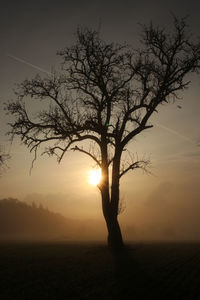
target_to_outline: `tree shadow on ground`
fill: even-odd
[[[123,250],[117,251],[112,251],[112,255],[114,260],[115,271],[116,289],[116,299],[148,299],[152,297],[152,299],[160,299],[160,293],[158,284],[155,280],[155,278],[152,278],[144,269],[134,257],[134,248],[129,246],[125,246]]]

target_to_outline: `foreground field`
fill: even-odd
[[[127,299],[150,299],[150,295],[155,299],[200,299],[200,244],[190,243],[159,243],[138,243],[131,245],[125,250],[123,254],[112,254],[104,244],[80,244],[76,243],[72,244],[66,242],[44,243],[19,242],[17,243],[0,243],[0,299],[4,300],[9,299],[17,300],[24,299]]]

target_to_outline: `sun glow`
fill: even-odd
[[[95,186],[99,184],[101,179],[101,169],[94,169],[96,170],[91,170],[89,174],[89,180],[90,184]]]

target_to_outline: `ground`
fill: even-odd
[[[200,299],[200,243],[138,243],[130,244],[123,253],[112,253],[104,244],[96,243],[42,242],[0,242],[0,300],[14,299],[12,300],[29,299],[113,299],[150,299],[151,295],[154,299]]]

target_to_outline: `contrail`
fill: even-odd
[[[186,136],[181,134],[178,132],[163,125],[159,123],[154,123],[156,126],[161,128],[177,136],[178,136],[186,141],[188,141],[192,143],[193,145],[195,142],[195,141]]]
[[[49,75],[53,75],[52,73],[47,71],[47,70],[41,68],[26,61],[11,54],[7,54],[5,55],[15,60],[25,64],[40,71],[45,73]]]

